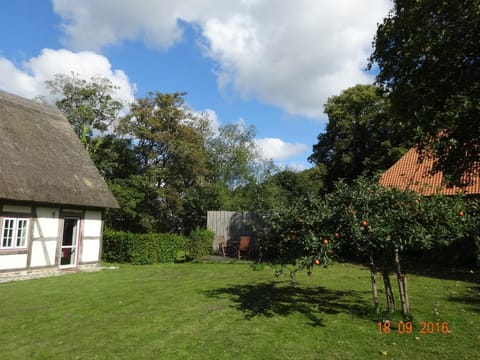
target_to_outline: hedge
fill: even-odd
[[[173,234],[157,234],[153,233],[145,234],[135,234],[126,232],[106,230],[103,237],[103,260],[108,262],[127,263],[143,265],[144,264],[151,264],[159,262],[175,262],[178,250],[184,250],[187,240],[185,237]]]
[[[198,259],[205,256],[210,254],[212,251],[213,242],[215,238],[215,234],[212,230],[206,229],[196,229],[190,233],[189,237],[187,241],[185,249],[186,251],[186,256],[191,259]]]

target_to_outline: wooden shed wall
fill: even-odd
[[[215,232],[215,241],[213,245],[214,250],[217,250],[217,241],[219,237],[223,236],[227,243],[235,242],[239,241],[240,236],[249,236],[252,238],[252,242],[255,242],[255,227],[261,224],[260,218],[257,214],[248,212],[224,211],[208,211],[207,216],[207,228]]]

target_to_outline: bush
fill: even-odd
[[[125,263],[129,263],[132,244],[135,243],[136,235],[131,233],[118,231],[109,230],[105,230],[103,236],[103,260],[108,262]]]
[[[215,236],[215,234],[212,230],[206,229],[196,229],[190,233],[189,238],[186,244],[186,254],[188,258],[193,259],[197,259],[210,254],[212,251],[212,247]]]
[[[174,262],[176,259],[178,251],[184,250],[186,244],[188,240],[184,237],[180,235],[172,234],[155,234],[155,241],[157,242],[159,251],[158,250],[157,262]]]
[[[156,263],[158,258],[159,247],[157,243],[153,234],[142,234],[137,237],[137,241],[134,241],[131,245],[130,252],[130,256],[129,263],[137,265],[147,265]]]
[[[103,245],[103,260],[110,262],[127,263],[142,265],[147,264],[152,264],[158,262],[171,262],[175,261],[178,251],[184,249],[186,240],[183,236],[172,234],[158,234],[154,233],[144,234],[135,234],[126,232],[106,230],[104,234]]]

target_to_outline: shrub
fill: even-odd
[[[184,250],[187,239],[181,235],[171,234],[155,234],[155,240],[159,249],[157,259],[158,262],[175,262],[177,255],[177,251]]]
[[[186,244],[186,253],[189,258],[193,259],[197,259],[210,254],[212,250],[212,245],[215,237],[215,233],[211,230],[207,229],[196,229],[190,233],[189,237]]]
[[[109,230],[105,230],[103,236],[103,261],[122,263],[126,263],[130,262],[130,254],[132,245],[135,241],[135,235],[131,233]]]
[[[103,260],[110,262],[128,263],[141,265],[148,264],[152,264],[158,262],[171,262],[175,261],[178,251],[184,249],[186,240],[183,236],[172,234],[158,234],[154,233],[144,234],[135,234],[126,232],[106,230],[104,234],[103,243]]]
[[[136,240],[131,244],[130,251],[130,256],[129,263],[137,265],[147,265],[152,264],[157,262],[159,250],[159,244],[156,240],[155,234],[138,234]]]

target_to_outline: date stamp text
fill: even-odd
[[[423,322],[425,321],[420,322],[420,328],[414,329],[412,322],[408,321],[407,322],[401,321],[397,324],[396,329],[389,320],[377,323],[379,333],[389,334],[393,331],[397,330],[399,334],[407,334],[418,333],[423,335],[428,334],[449,334],[450,331],[448,322],[431,322],[433,321]]]

